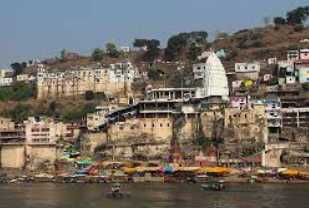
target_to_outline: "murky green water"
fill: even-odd
[[[199,184],[151,184],[147,183],[143,184],[128,184],[124,185],[124,191],[131,193],[131,197],[117,200],[105,197],[110,188],[108,184],[48,184],[0,184],[0,207],[3,208],[107,208],[130,207],[138,208],[143,207],[177,208],[190,207],[217,208],[293,208],[309,208],[309,185],[278,185],[260,184],[252,185],[248,184],[242,185],[230,185],[228,191],[222,192],[202,191]]]

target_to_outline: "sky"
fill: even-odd
[[[125,45],[131,46],[135,38],[155,38],[160,40],[164,46],[169,37],[180,32],[188,32],[196,30],[206,30],[212,37],[217,30],[232,33],[238,30],[262,26],[264,17],[284,16],[286,12],[299,6],[309,5],[309,0],[0,0],[0,68],[7,68],[13,62],[20,62],[34,59],[52,58],[59,55],[62,48],[70,51],[88,55],[97,47],[103,48],[107,42],[115,42],[118,46]]]

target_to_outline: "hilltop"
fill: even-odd
[[[224,49],[228,52],[227,61],[234,61],[238,62],[245,61],[262,60],[271,57],[276,57],[279,59],[284,60],[286,57],[286,51],[288,50],[305,48],[309,47],[309,27],[304,27],[301,31],[297,31],[295,27],[287,25],[280,26],[270,26],[265,28],[247,29],[239,31],[231,35],[218,39],[213,42],[213,47],[215,50]]]

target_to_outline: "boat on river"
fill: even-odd
[[[226,190],[226,185],[225,187],[224,181],[211,181],[207,182],[203,184],[202,185],[202,189],[205,190],[217,191],[221,191]]]

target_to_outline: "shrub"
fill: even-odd
[[[7,116],[11,118],[15,122],[21,123],[29,117],[30,113],[31,106],[19,103],[15,106],[15,107],[7,112]]]
[[[161,75],[159,71],[156,69],[151,68],[150,70],[149,68],[148,75],[149,79],[156,80],[160,80],[161,79]]]
[[[275,25],[277,26],[286,24],[286,20],[284,18],[280,17],[275,17],[274,20]]]
[[[95,97],[95,95],[93,91],[86,91],[84,95],[84,99],[89,101],[94,99]]]
[[[6,101],[10,100],[21,101],[36,97],[35,96],[35,90],[33,85],[25,83],[19,82],[20,83],[15,83],[15,84],[9,87],[2,88],[0,91],[0,101]]]
[[[299,32],[303,30],[304,28],[305,27],[301,24],[299,24],[295,26],[294,29],[295,32]]]

